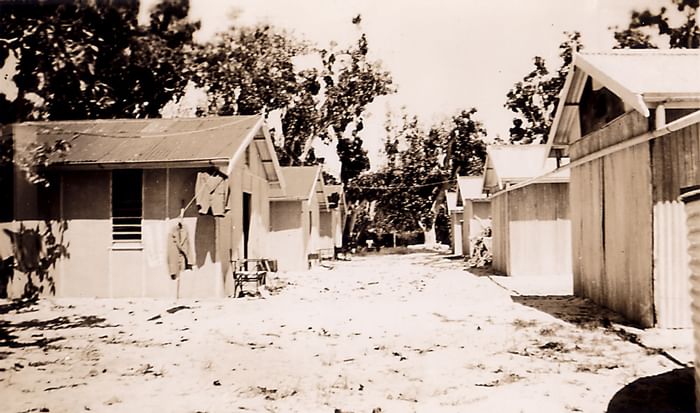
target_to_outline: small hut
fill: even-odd
[[[513,276],[571,276],[571,235],[569,215],[568,171],[549,173],[557,167],[555,159],[546,159],[546,145],[494,145],[488,147],[484,178],[484,191],[489,194],[491,202],[493,267],[500,272]]]
[[[2,135],[11,140],[15,159],[14,165],[3,168],[1,181],[3,197],[0,248],[4,263],[10,253],[14,262],[9,282],[4,287],[9,297],[17,297],[33,286],[56,296],[119,297],[219,297],[232,293],[230,262],[235,259],[269,257],[267,238],[269,223],[269,190],[283,191],[283,181],[272,142],[260,115],[182,119],[96,120],[22,123],[6,126]],[[48,185],[29,183],[21,166],[23,157],[44,145],[52,145],[61,139],[70,146],[65,153],[54,152],[47,160],[48,166],[43,173]]]
[[[324,185],[321,166],[300,166],[298,167],[281,167],[282,173],[286,186],[286,191],[278,190],[272,192],[270,200],[270,229],[270,247],[278,252],[275,257],[278,261],[278,269],[285,271],[295,271],[307,269],[317,257],[320,246],[320,212],[328,207]]]
[[[482,235],[483,231],[491,226],[491,205],[489,200],[483,190],[484,179],[483,176],[458,176],[457,202],[462,205],[464,222],[462,228],[463,232],[462,239],[464,251],[464,255],[469,256],[473,250],[475,245],[475,240]]]
[[[700,173],[700,52],[696,50],[615,50],[605,53],[576,54],[562,93],[548,141],[548,152],[552,157],[571,156],[571,219],[572,223],[574,292],[618,312],[639,325],[674,328],[691,326],[688,260],[686,238],[686,218],[683,206],[678,200],[681,187],[697,184]]]

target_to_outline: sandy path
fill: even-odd
[[[510,293],[485,277],[477,277],[462,270],[459,263],[430,253],[360,258],[338,264],[334,270],[320,268],[304,273],[280,275],[285,288],[265,299],[248,298],[204,301],[52,299],[40,301],[37,305],[0,315],[0,394],[5,412],[147,411],[180,412],[270,411],[289,412],[464,412],[604,412],[615,393],[637,378],[667,372],[678,367],[667,358],[634,345],[606,327],[609,315],[598,316],[582,310],[579,319],[564,321],[522,299],[512,299]],[[554,304],[577,307],[585,302],[570,299]],[[181,305],[189,307],[170,313],[165,310]]]

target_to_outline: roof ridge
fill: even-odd
[[[651,55],[659,55],[663,54],[672,55],[691,55],[693,56],[700,55],[700,49],[695,49],[678,48],[674,49],[616,49],[593,51],[582,51],[576,53],[584,56],[589,55],[642,55],[646,54]]]
[[[211,120],[245,118],[254,118],[262,116],[260,115],[229,115],[225,116],[215,116],[193,117],[161,118],[113,118],[91,119],[61,120],[48,120],[40,121],[40,120],[20,122],[14,123],[18,125],[29,125],[27,126],[54,124],[72,124],[95,123],[109,123],[124,122],[132,123],[152,121],[192,121]]]
[[[521,149],[530,149],[532,150],[537,149],[541,150],[544,147],[546,147],[546,144],[497,144],[493,145],[487,145],[487,150],[498,150],[503,149],[507,150],[516,149],[514,150]]]
[[[282,168],[293,168],[297,169],[306,168],[317,168],[321,167],[320,163],[319,165],[308,165],[290,166],[282,166]]]

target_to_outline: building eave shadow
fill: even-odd
[[[639,378],[618,391],[609,402],[607,413],[695,413],[694,374],[693,368],[680,368],[656,375]]]
[[[570,295],[512,295],[511,298],[513,302],[524,305],[549,314],[563,321],[586,328],[594,328],[601,327],[606,328],[611,327],[613,323],[633,327],[638,327],[619,314],[613,311],[599,305],[587,299]]]

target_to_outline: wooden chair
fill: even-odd
[[[256,282],[256,293],[259,293],[260,286],[264,286],[266,283],[266,277],[268,272],[271,271],[270,263],[268,259],[258,258],[260,259],[241,259],[232,261],[232,270],[234,285],[234,298],[239,296],[243,291],[245,283],[252,282]]]

